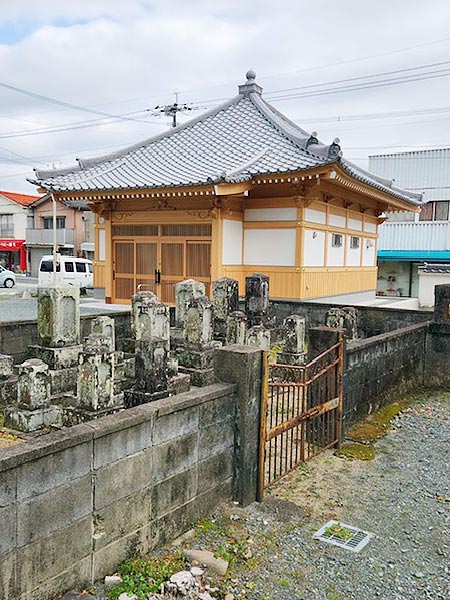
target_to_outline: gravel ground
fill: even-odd
[[[450,395],[440,395],[417,403],[393,420],[391,432],[375,444],[376,456],[373,461],[358,461],[335,456],[331,451],[321,455],[286,478],[271,490],[263,504],[254,504],[244,510],[231,506],[222,507],[195,545],[214,548],[220,547],[221,531],[240,539],[249,538],[253,556],[248,562],[233,567],[228,591],[238,598],[253,600],[366,600],[379,597],[385,600],[450,599],[450,470],[448,464],[450,445]],[[374,536],[366,547],[358,554],[312,539],[312,533],[331,518],[372,532]]]
[[[450,471],[448,464],[450,445],[450,394],[441,394],[416,402],[393,420],[388,434],[375,443],[375,458],[371,461],[350,460],[327,451],[285,478],[270,490],[262,504],[255,503],[244,509],[233,503],[222,505],[211,518],[203,521],[173,546],[208,549],[231,562],[226,578],[210,577],[210,584],[221,588],[212,596],[228,600],[371,600],[375,598],[386,600],[448,600],[450,596]],[[369,543],[359,554],[313,539],[312,534],[332,518],[373,533]],[[95,600],[107,600],[102,584],[96,590]],[[64,595],[64,600],[81,600],[85,595]],[[162,556],[168,549],[160,549]]]

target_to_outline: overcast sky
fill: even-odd
[[[267,99],[274,98],[272,104],[308,131],[317,131],[321,140],[328,143],[339,136],[346,157],[366,167],[368,155],[401,150],[450,146],[450,63],[435,65],[450,60],[450,2],[446,0],[379,0],[370,2],[358,0],[76,0],[0,0],[0,83],[109,115],[123,115],[120,120],[47,102],[0,86],[0,189],[34,193],[35,188],[24,179],[32,176],[32,167],[73,164],[76,157],[87,157],[112,151],[155,135],[169,126],[168,119],[144,111],[172,101],[177,90],[180,100],[201,108],[180,117],[180,122],[235,95],[247,69],[252,67]],[[288,92],[283,90],[401,70],[415,69],[338,85],[345,86],[434,72],[426,80],[334,93],[328,91],[338,83]],[[61,125],[72,130],[43,134],[32,131]],[[304,94],[320,91],[322,95],[309,97]],[[100,127],[85,122],[99,119]],[[407,114],[390,116],[385,114],[399,111]],[[277,96],[298,96],[281,100]]]

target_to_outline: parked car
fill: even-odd
[[[53,255],[47,255],[42,257],[39,267],[38,278],[38,286],[52,285],[53,283],[60,284],[65,283],[79,287],[83,290],[93,287],[93,265],[91,260],[62,255],[58,257],[56,268],[56,279],[53,270]]]
[[[2,266],[0,266],[0,285],[5,287],[7,288],[11,288],[15,285],[16,281],[16,277],[14,273],[10,270],[7,269]]]

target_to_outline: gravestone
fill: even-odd
[[[245,345],[246,341],[247,323],[247,318],[244,312],[240,311],[234,311],[229,315],[227,320],[226,345],[230,345],[234,344]]]
[[[283,345],[283,350],[278,354],[277,361],[282,364],[294,366],[299,366],[305,363],[305,343],[306,323],[305,318],[298,315],[291,315],[284,320],[281,333]]]
[[[48,365],[39,359],[32,358],[22,363],[18,368],[17,397],[17,407],[8,408],[5,415],[5,425],[14,429],[27,432],[34,431],[50,425],[62,425],[62,411],[57,407],[51,405],[51,383]]]
[[[335,307],[327,311],[325,321],[325,326],[345,330],[345,336],[348,341],[351,341],[357,339],[357,311],[355,307]]]
[[[248,321],[248,326],[252,327],[263,323],[268,314],[269,300],[269,277],[260,273],[256,273],[246,277],[245,298],[245,310]]]
[[[271,346],[271,334],[270,330],[260,323],[259,325],[255,325],[247,330],[246,341],[246,345],[252,346],[261,349],[259,350],[269,351]]]
[[[213,321],[214,339],[225,342],[227,333],[227,323],[229,315],[239,309],[239,294],[238,283],[236,280],[224,277],[213,282]]]
[[[183,371],[189,374],[193,385],[202,387],[210,384],[214,382],[213,356],[214,355],[213,332],[213,317],[212,304],[206,296],[201,296],[192,299],[185,314],[183,333],[183,346],[177,349],[177,353],[179,364]]]

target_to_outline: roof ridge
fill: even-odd
[[[289,119],[265,100],[258,93],[252,93],[248,95],[254,105],[267,120],[292,142],[296,144],[300,149],[310,155],[321,159],[328,163],[335,162],[339,155],[340,147],[338,147],[339,141],[337,137],[331,144],[325,144],[318,141],[316,137],[315,132],[311,133],[307,132],[294,122]],[[336,148],[336,152],[330,151],[334,145]]]

